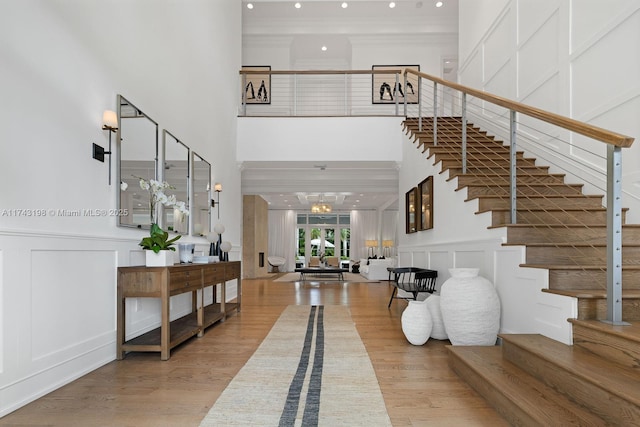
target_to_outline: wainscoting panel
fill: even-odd
[[[115,323],[115,312],[112,304],[96,303],[113,300],[116,280],[116,257],[114,251],[33,250],[31,257],[31,340],[32,344],[31,357],[33,361],[54,356],[59,352],[68,353],[67,358],[78,352],[77,348],[100,344],[101,340],[109,339]],[[69,307],[61,311],[60,307]]]

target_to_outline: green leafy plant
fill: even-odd
[[[181,236],[179,235],[169,240],[169,234],[158,226],[156,219],[158,207],[160,204],[178,209],[179,211],[188,215],[189,211],[184,202],[177,201],[175,195],[166,196],[165,190],[169,189],[173,189],[166,181],[162,182],[152,179],[148,181],[140,177],[136,177],[139,181],[140,188],[149,191],[150,215],[151,225],[149,237],[144,237],[139,244],[144,250],[151,250],[155,253],[159,253],[162,250],[167,250],[176,251],[172,246]],[[121,184],[123,191],[126,191],[126,185]]]
[[[143,238],[139,244],[143,249],[147,250],[151,250],[155,253],[159,253],[159,251],[164,250],[168,250],[175,251],[175,247],[171,246],[182,237],[179,235],[172,239],[169,239],[169,233],[163,230],[155,223],[151,225],[150,236]]]

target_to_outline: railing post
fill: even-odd
[[[406,96],[407,92],[407,75],[405,71],[404,76],[404,82],[403,84],[405,96],[404,99],[404,109],[403,114],[406,118],[407,116],[407,99],[408,97]]]
[[[421,100],[422,88],[422,77],[418,75],[418,92],[419,96],[418,103],[418,124],[419,124],[418,128],[421,133],[422,129],[422,104]]]
[[[394,90],[391,92],[395,94],[395,116],[398,116],[399,112],[399,108],[398,95],[399,91],[396,89],[398,89],[399,81],[399,75],[397,72],[395,75],[395,79]]]
[[[246,74],[242,74],[241,80],[242,80],[241,84],[242,98],[242,115],[246,117]]]
[[[348,95],[349,97],[348,88],[348,75],[346,72],[344,75],[344,91],[343,89],[344,97],[344,114],[345,116],[349,116],[348,111]]]
[[[466,102],[466,93],[462,93],[462,104],[461,102],[462,110],[462,173],[466,175],[467,169],[467,125]]]
[[[437,112],[438,114],[437,107],[437,103],[438,99],[437,94],[437,84],[438,83],[434,82],[433,87],[434,94],[433,99],[434,97],[433,114],[433,143],[435,147],[437,144]]]
[[[293,89],[293,116],[297,116],[297,74],[294,74],[293,76],[294,80]]]
[[[516,184],[517,168],[517,161],[516,150],[517,146],[516,141],[517,132],[516,115],[516,110],[510,110],[510,224],[517,224],[517,217],[516,219],[517,209],[516,205],[517,199],[517,188]]]
[[[607,149],[607,318],[606,322],[616,325],[629,325],[622,321],[622,212],[621,201],[622,159],[620,147],[608,144]]]

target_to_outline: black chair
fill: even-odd
[[[398,289],[413,294],[413,300],[417,300],[418,293],[434,293],[436,284],[437,275],[437,271],[412,267],[401,267],[396,268],[391,271],[394,275],[394,280],[392,283],[394,287],[388,306],[389,309],[394,298],[403,299],[411,299],[411,297],[396,297]]]

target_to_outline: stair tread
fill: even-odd
[[[611,394],[640,407],[640,393],[638,393],[640,378],[640,373],[632,369],[604,359],[582,348],[567,345],[541,335],[533,334],[499,334],[503,341],[503,347],[507,343],[518,347],[539,358],[547,361],[581,379],[607,391]]]
[[[574,242],[537,242],[533,243],[529,242],[511,242],[503,243],[502,246],[524,246],[533,248],[535,247],[568,248],[572,247],[581,248],[606,248],[607,246],[606,240],[601,243],[591,242],[593,243],[584,243],[578,241]],[[623,248],[636,247],[640,247],[640,242],[636,243],[623,243]]]
[[[468,346],[449,346],[448,350],[469,366],[497,391],[524,411],[542,425],[601,425],[603,420],[584,409],[574,404],[566,397],[524,371],[503,357],[501,347],[495,346],[490,347]]]
[[[607,293],[606,289],[573,289],[569,290],[557,289],[542,289],[543,292],[556,294],[574,297],[578,298],[601,299],[607,297]],[[634,289],[622,289],[622,299],[640,299],[640,290]]]
[[[500,224],[502,225],[488,227],[491,228],[533,228],[531,227],[540,228],[549,228],[553,229],[564,228],[587,228],[591,229],[596,228],[607,228],[607,224],[596,224],[592,225],[584,224],[544,224],[540,225],[536,224]],[[640,224],[623,224],[622,227],[624,229],[640,228]]]
[[[601,271],[606,271],[607,267],[605,264],[595,265],[574,265],[552,264],[529,264],[526,263],[518,265],[521,267],[530,268],[538,268],[552,270],[581,270],[590,271],[594,270]],[[640,270],[640,265],[631,264],[623,264],[622,267],[623,270]]]
[[[640,347],[640,322],[632,322],[626,326],[614,325],[597,320],[590,320],[568,319],[570,323],[586,328],[602,331],[610,335],[613,335],[624,338],[628,340],[635,341]]]

